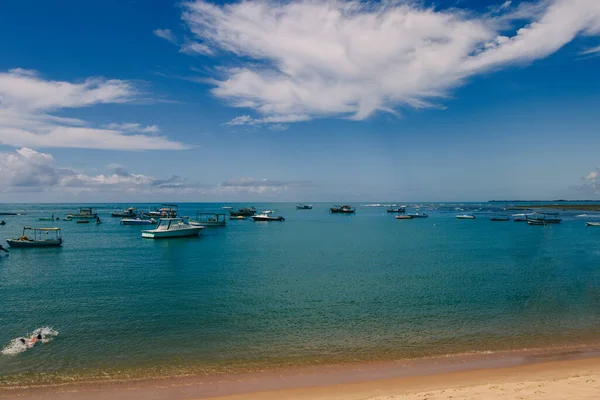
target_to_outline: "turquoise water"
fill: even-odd
[[[327,204],[315,204],[314,210],[296,210],[294,204],[256,204],[258,209],[273,209],[287,218],[285,222],[228,221],[228,227],[207,229],[201,237],[151,241],[140,237],[141,226],[120,226],[118,218],[110,218],[110,212],[129,205],[95,204],[103,225],[37,221],[38,217],[75,211],[78,205],[3,205],[1,211],[17,211],[27,215],[1,216],[8,224],[0,227],[0,238],[19,237],[23,225],[62,227],[65,244],[59,249],[10,249],[10,255],[0,258],[0,347],[40,327],[51,327],[60,334],[51,341],[15,355],[0,355],[0,385],[80,379],[122,378],[161,374],[206,373],[305,364],[393,359],[475,351],[514,349],[594,342],[600,333],[600,228],[587,228],[579,212],[563,213],[563,224],[551,226],[529,226],[523,223],[489,221],[489,215],[505,214],[494,204],[423,204],[421,210],[430,214],[428,219],[397,220],[382,207],[357,206],[356,215],[330,215]],[[222,211],[223,204],[180,204],[181,215],[195,215],[196,210]],[[454,215],[475,209],[477,220],[457,220]]]

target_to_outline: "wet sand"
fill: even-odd
[[[119,399],[124,400],[161,399],[178,400],[182,399],[257,400],[293,399],[350,400],[395,400],[498,399],[600,399],[600,352],[596,350],[574,351],[518,352],[495,354],[460,355],[440,358],[356,365],[323,366],[288,370],[217,376],[156,379],[144,381],[70,385],[44,388],[0,390],[0,398],[76,400],[83,399]]]

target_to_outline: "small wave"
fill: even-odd
[[[15,338],[8,343],[2,350],[0,353],[7,356],[14,356],[23,352],[32,346],[27,343],[23,343],[20,339],[22,338]],[[55,330],[50,327],[41,327],[43,328],[38,328],[29,334],[25,336],[25,339],[33,337],[41,334],[43,338],[39,341],[44,344],[52,341],[54,337],[58,336],[59,332]]]

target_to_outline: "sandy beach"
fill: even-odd
[[[281,399],[316,400],[394,400],[505,399],[535,400],[548,399],[600,399],[600,358],[596,353],[566,352],[533,355],[517,354],[484,356],[480,355],[454,356],[449,358],[368,364],[349,366],[321,366],[279,372],[267,371],[258,373],[211,377],[190,377],[175,379],[156,379],[147,381],[93,384],[30,389],[0,390],[0,398],[76,400],[83,399],[154,399],[272,400]]]

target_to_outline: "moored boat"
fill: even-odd
[[[489,218],[491,219],[489,220],[499,222],[506,221],[510,221],[510,218],[507,216],[493,216]]]
[[[537,225],[556,224],[561,223],[562,219],[558,213],[541,213],[537,212],[526,216],[528,224],[531,225]]]
[[[477,218],[473,215],[469,214],[463,214],[461,215],[457,215],[456,218],[459,219],[473,219]]]
[[[120,212],[112,212],[111,215],[113,217],[128,218],[132,218],[136,217],[138,213],[135,207],[130,207]]]
[[[253,207],[247,207],[245,208],[239,208],[238,210],[234,211],[233,210],[229,212],[230,216],[239,217],[237,216],[248,217],[255,215],[257,210]]]
[[[600,226],[600,222],[586,222],[586,226]]]
[[[396,215],[395,218],[398,219],[411,219],[414,218],[410,215]]]
[[[222,227],[226,226],[226,214],[222,213],[197,212],[195,220],[190,220],[189,223],[194,226],[217,227]]]
[[[92,208],[80,208],[79,212],[75,213],[67,214],[67,218],[75,219],[79,220],[92,219],[97,219],[98,215],[94,213]]]
[[[406,214],[412,218],[428,218],[428,215],[424,213],[416,212],[417,213],[408,214]]]
[[[266,212],[252,216],[253,221],[280,221],[280,222],[285,220],[285,218],[281,216],[271,216],[271,212]]]
[[[309,205],[299,204],[300,205],[296,205],[296,209],[299,210],[309,210],[313,208],[313,205]]]
[[[349,205],[337,205],[331,208],[330,209],[330,213],[341,213],[350,214],[355,213],[356,209],[353,207]]]
[[[145,213],[141,213],[144,217],[155,218],[176,218],[178,213],[178,205],[174,204],[162,204],[160,208],[159,208],[154,211],[149,211]]]
[[[13,239],[7,239],[6,241],[10,247],[57,247],[61,246],[63,242],[60,228],[40,228],[24,227],[21,237]],[[50,235],[51,231],[54,234],[52,238],[47,238],[44,236]],[[31,232],[32,237],[27,236]]]
[[[527,222],[527,214],[514,214],[512,215],[514,223],[515,222]]]
[[[172,238],[181,237],[196,236],[205,228],[202,226],[192,226],[185,218],[161,218],[156,228],[152,230],[142,230],[142,237],[155,239],[164,238]]]
[[[237,215],[239,216],[230,216],[229,219],[232,220],[245,220],[249,217],[243,216]]]
[[[406,207],[404,206],[400,206],[398,207],[391,207],[388,209],[387,210],[388,213],[403,213],[406,211]]]

